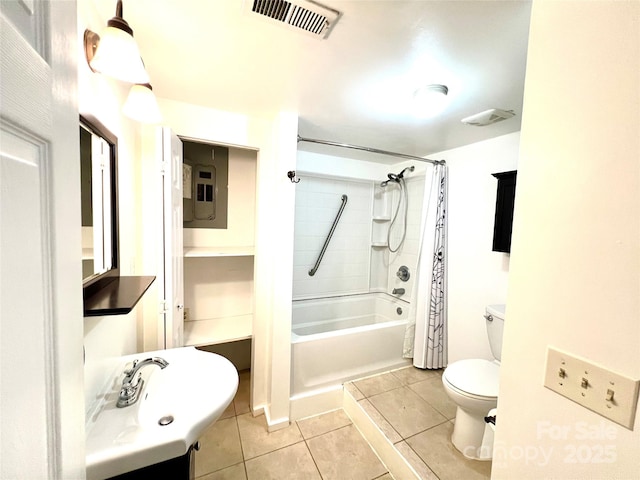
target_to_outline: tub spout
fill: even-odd
[[[392,290],[392,294],[395,295],[404,295],[405,293],[405,289],[403,288],[395,288]]]

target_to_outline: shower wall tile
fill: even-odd
[[[367,292],[369,287],[371,219],[373,195],[371,182],[362,182],[320,177],[305,176],[303,181],[296,185],[296,191],[293,284],[293,298],[299,298]],[[342,194],[348,195],[347,204],[322,261],[321,265],[313,277],[307,274],[315,263],[340,207]]]
[[[418,256],[420,245],[423,198],[425,186],[425,176],[417,176],[406,180],[408,196],[407,230],[404,244],[398,252],[389,254],[388,286],[389,292],[394,288],[405,288],[406,292],[403,298],[408,300],[411,293],[416,275]],[[398,268],[403,265],[408,266],[411,276],[408,282],[401,282],[396,275]],[[391,238],[392,246],[398,245],[401,238],[401,229],[394,228]],[[395,213],[399,195],[399,188],[396,187],[391,203],[391,216]],[[431,175],[427,174],[427,178],[429,181]]]

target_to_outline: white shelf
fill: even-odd
[[[94,258],[93,252],[93,248],[82,248],[82,260],[93,260]]]
[[[184,256],[194,258],[211,257],[240,256],[254,256],[254,252],[255,250],[253,246],[227,247],[198,247],[184,246]]]
[[[229,342],[251,338],[252,334],[252,329],[253,315],[249,314],[240,316],[188,321],[184,321],[184,342],[185,346],[202,346]]]

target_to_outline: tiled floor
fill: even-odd
[[[241,480],[296,479],[341,480],[345,479],[386,480],[392,479],[384,466],[344,412],[339,410],[296,422],[284,429],[268,433],[264,416],[253,417],[249,410],[249,373],[241,373],[239,389],[233,402],[217,422],[210,427],[200,439],[200,449],[196,454],[196,479],[201,480]]]
[[[411,367],[401,369],[348,383],[344,387],[374,421],[387,438],[412,466],[422,479],[429,480],[485,480],[490,478],[491,462],[474,461],[467,459],[452,446],[450,439],[456,412],[456,406],[445,393],[441,379],[442,371],[424,370]]]
[[[288,428],[268,433],[264,416],[253,417],[249,410],[249,372],[243,372],[235,399],[219,420],[208,429],[200,440],[201,449],[196,454],[196,479],[201,480],[266,480],[270,479],[375,480],[388,480],[393,478],[345,413],[339,410],[292,423]],[[344,386],[424,480],[485,480],[490,478],[491,463],[465,459],[450,443],[456,408],[443,391],[440,371],[427,371],[410,367],[348,383]]]

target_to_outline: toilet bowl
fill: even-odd
[[[485,441],[485,423],[484,418],[490,410],[496,408],[499,385],[499,366],[505,306],[501,305],[492,305],[487,307],[485,317],[489,342],[495,360],[477,359],[465,359],[450,364],[443,373],[442,380],[445,391],[457,407],[454,429],[451,440],[454,446],[467,458],[479,460],[492,460],[492,442]]]

